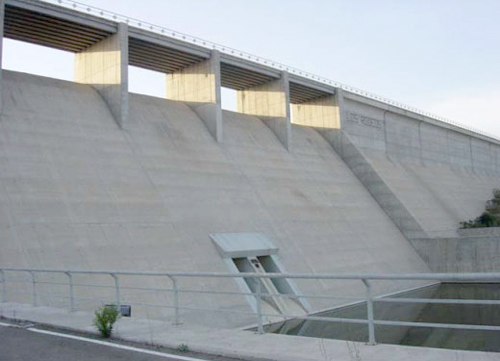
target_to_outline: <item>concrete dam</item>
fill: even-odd
[[[70,82],[5,70],[0,74],[0,266],[10,267],[221,272],[250,272],[254,258],[269,272],[326,273],[480,272],[499,270],[498,236],[458,234],[458,222],[479,216],[494,188],[500,188],[500,140],[379,100],[233,54],[101,16],[33,0],[2,0],[0,21],[3,37],[44,45],[75,53],[75,82]],[[165,73],[166,98],[157,98],[128,92],[128,64]],[[364,288],[349,282],[295,281],[285,285],[299,294],[364,294]],[[239,327],[251,324],[252,316],[208,315],[185,311],[184,321]],[[187,300],[196,307],[208,304],[221,309],[246,310],[253,306],[245,300],[221,296],[195,296]],[[247,287],[243,281],[191,279],[188,285],[201,290],[233,291]],[[377,284],[376,294],[388,294],[427,284],[415,281]],[[221,86],[237,90],[238,112],[221,109]],[[298,305],[309,313],[334,307],[330,301],[315,299]],[[168,309],[159,316],[172,317]]]

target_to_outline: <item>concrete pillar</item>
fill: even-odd
[[[342,113],[341,104],[343,104],[343,96],[341,90],[337,90],[335,95],[330,95],[314,99],[298,104],[292,104],[292,119],[294,124],[309,126],[315,128],[330,144],[336,151],[340,153],[341,143],[340,139],[341,135],[341,123]]]
[[[118,32],[99,42],[79,53],[75,54],[74,71],[74,77],[76,82],[87,84],[91,84],[99,93],[103,98],[109,107],[117,123],[122,129],[126,128],[129,110],[128,106],[128,25],[121,22],[118,26]]]
[[[340,122],[338,116],[338,111],[336,105],[336,100],[333,95],[314,99],[298,104],[292,104],[292,117],[293,123],[322,129],[340,129]]]
[[[221,96],[220,55],[218,51],[214,50],[209,59],[195,64],[170,74],[166,74],[166,97],[169,99],[188,102],[188,104],[204,122],[209,131],[217,142],[222,142],[223,138]]]
[[[288,73],[282,72],[281,78],[264,84],[242,90],[237,91],[237,106],[238,112],[254,115],[263,120],[266,124],[274,133],[287,150],[291,151],[291,142],[292,144],[291,134],[290,99]]]
[[[2,112],[2,107],[3,103],[2,94],[2,69],[3,67],[2,62],[3,46],[4,24],[4,15],[5,7],[4,0],[0,0],[0,115]]]
[[[313,99],[299,104],[292,104],[292,119],[294,124],[309,126],[314,128],[327,139],[334,137],[338,137],[340,129],[340,119],[336,96],[332,95]]]

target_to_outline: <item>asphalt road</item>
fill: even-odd
[[[178,358],[174,358],[141,353],[136,351],[125,350],[78,340],[70,339],[52,335],[37,333],[23,328],[19,328],[0,326],[0,360],[3,361],[73,361],[116,361],[120,360],[125,361],[131,360],[136,361],[178,361]]]

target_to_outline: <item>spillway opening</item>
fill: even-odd
[[[486,330],[457,329],[445,326],[451,324],[500,326],[500,305],[478,304],[401,303],[391,302],[375,302],[374,307],[375,320],[402,321],[428,323],[441,323],[444,327],[397,326],[375,325],[377,343],[431,347],[438,348],[500,352],[500,331]],[[270,333],[363,342],[368,342],[368,330],[366,325],[360,324],[291,319],[286,321],[268,325],[265,330]],[[443,283],[399,294],[391,297],[472,300],[500,300],[500,284],[456,283]],[[367,307],[365,302],[350,306],[341,307],[315,315],[322,317],[367,319]]]
[[[129,92],[151,96],[162,98],[166,98],[166,83],[165,74],[151,70],[137,67],[133,66],[129,66]]]
[[[236,90],[224,87],[221,87],[221,106],[223,110],[233,111],[236,112],[237,110],[237,94]]]
[[[253,293],[257,293],[257,282],[259,282],[261,291],[264,295],[262,299],[268,306],[272,308],[271,312],[281,314],[295,314],[299,313],[304,314],[305,310],[299,299],[295,297],[283,297],[280,295],[296,295],[295,291],[287,279],[281,278],[269,278],[253,279],[245,278],[244,281],[249,290]],[[251,256],[245,257],[234,258],[233,261],[236,267],[240,272],[261,274],[272,273],[282,273],[272,256]]]
[[[218,251],[226,263],[230,271],[236,273],[254,273],[258,275],[264,275],[268,273],[286,273],[285,269],[276,256],[278,249],[266,235],[261,233],[219,233],[210,235]],[[276,321],[275,315],[302,315],[307,313],[310,306],[299,297],[301,293],[292,279],[260,277],[243,277],[234,279],[241,291],[248,295],[247,300],[253,311],[257,310],[257,300],[249,294],[257,294],[260,290],[263,310],[269,323]]]
[[[43,76],[68,81],[73,81],[74,77],[74,55],[72,52],[60,50],[48,47],[11,39],[3,38],[2,67],[5,70],[9,70]],[[34,61],[34,54],[36,54],[36,61]]]

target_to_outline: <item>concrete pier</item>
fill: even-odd
[[[288,73],[282,72],[280,79],[271,82],[246,89],[237,91],[237,111],[244,114],[254,115],[262,119],[265,123],[274,133],[286,149],[290,151],[292,141],[291,131],[290,98]]]
[[[106,102],[120,128],[126,128],[128,114],[128,26],[121,22],[118,26],[118,32],[80,52],[75,54],[74,71],[74,78],[76,82],[92,85],[96,89]]]
[[[220,56],[219,51],[213,51],[210,58],[206,60],[166,75],[166,95],[167,99],[182,101],[188,102],[190,106],[203,121],[214,139],[218,142],[222,142],[223,137],[222,122],[221,95]]]
[[[328,96],[315,99],[298,104],[292,104],[293,123],[307,126],[332,129],[340,129],[340,121],[337,110],[335,96]]]
[[[316,129],[337,151],[338,142],[341,126],[341,117],[338,98],[339,94],[317,98],[297,104],[292,104],[292,119],[294,124],[312,127]]]

